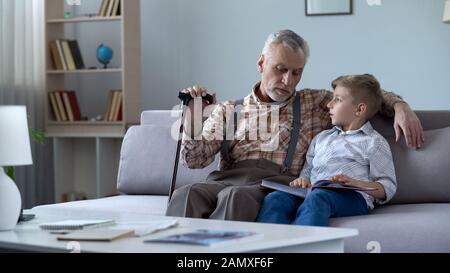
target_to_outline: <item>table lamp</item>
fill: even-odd
[[[5,172],[3,167],[10,166],[32,165],[32,161],[26,110],[26,106],[0,106],[0,231],[12,230],[18,221],[21,210],[21,195],[15,183]]]
[[[447,0],[445,3],[444,13],[443,18],[443,22],[446,23],[450,24],[450,0]]]

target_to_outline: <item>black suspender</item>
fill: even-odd
[[[282,172],[285,173],[289,171],[291,167],[293,160],[295,152],[299,137],[301,121],[300,120],[301,111],[300,106],[301,108],[300,101],[300,93],[296,91],[296,95],[293,110],[293,122],[290,141],[288,148],[287,155],[284,162]]]
[[[296,92],[293,110],[293,121],[290,141],[287,152],[287,155],[283,164],[282,173],[286,173],[290,170],[293,160],[295,152],[299,137],[301,121],[300,117],[301,113],[300,97],[300,93]],[[243,99],[234,102],[235,109],[233,111],[234,122],[227,122],[224,125],[224,139],[222,143],[221,152],[222,159],[231,164],[232,163],[229,152],[232,140],[227,140],[226,135],[233,128],[233,137],[237,129],[238,121],[238,115],[241,111],[236,111],[236,107],[243,105]]]

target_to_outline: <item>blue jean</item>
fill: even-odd
[[[330,217],[340,217],[362,215],[368,214],[369,210],[366,202],[364,198],[360,193],[353,191],[340,191],[317,188],[310,192],[305,199],[284,192],[278,191],[273,192],[267,195],[264,200],[257,219],[258,222],[270,223],[289,224],[319,226],[328,226]]]

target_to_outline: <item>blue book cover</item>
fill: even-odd
[[[231,244],[239,242],[246,241],[255,240],[263,238],[263,233],[240,231],[211,230],[207,229],[200,229],[191,232],[176,234],[155,239],[147,240],[144,242],[149,243],[172,243],[189,244],[207,246],[215,246],[219,245],[223,246],[225,244],[231,243]]]

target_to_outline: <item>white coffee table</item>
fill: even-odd
[[[14,231],[0,232],[0,251],[52,252],[71,252],[72,250],[84,252],[114,252],[161,253],[225,253],[248,252],[288,252],[292,253],[309,252],[333,252],[340,253],[344,252],[344,238],[358,235],[358,231],[354,229],[309,227],[243,222],[182,218],[135,214],[123,214],[85,213],[72,213],[68,212],[55,215],[37,213],[35,220],[17,225]],[[122,238],[111,242],[77,242],[57,241],[56,236],[40,229],[38,225],[43,222],[58,221],[68,219],[114,219],[122,223],[128,221],[133,222],[170,219],[177,219],[179,223],[177,227],[162,231],[143,237]],[[181,233],[197,229],[211,229],[249,231],[264,233],[264,238],[248,242],[238,242],[222,246],[203,246],[157,243],[143,243],[144,240],[160,237],[166,235]],[[36,213],[31,210],[26,213]]]

